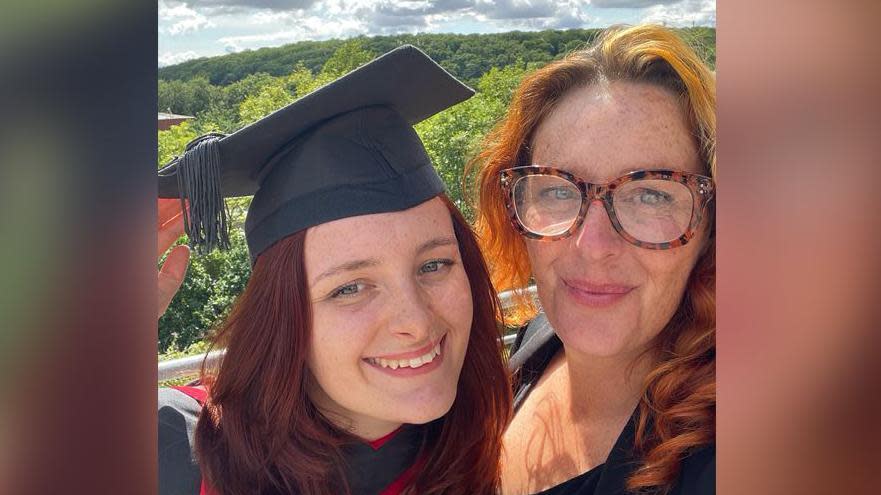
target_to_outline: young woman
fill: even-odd
[[[160,492],[165,493],[269,494],[492,494],[498,491],[501,434],[508,419],[511,398],[496,321],[499,306],[473,234],[459,212],[443,194],[443,187],[411,125],[471,95],[470,91],[413,47],[403,46],[231,136],[202,139],[160,174],[160,195],[187,199],[186,228],[190,239],[207,246],[224,244],[222,195],[254,194],[245,227],[253,268],[250,281],[216,335],[215,344],[227,350],[218,368],[203,370],[202,388],[160,391]]]

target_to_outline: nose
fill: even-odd
[[[588,210],[575,238],[575,245],[584,256],[597,260],[614,256],[620,250],[623,240],[614,229],[609,216],[601,200],[594,200],[588,205]]]
[[[391,315],[389,319],[389,331],[397,337],[415,342],[427,341],[431,335],[433,316],[433,311],[428,295],[414,283],[402,284],[389,300]]]

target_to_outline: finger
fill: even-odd
[[[157,205],[157,214],[158,224],[160,227],[167,222],[182,213],[181,202],[179,198],[159,198]]]
[[[184,234],[184,228],[183,215],[180,214],[159,227],[157,234],[158,249],[157,258],[162,256],[174,242]]]
[[[184,280],[190,254],[188,246],[182,245],[174,248],[169,254],[162,266],[158,274],[158,314],[160,318],[165,311],[182,284]]]

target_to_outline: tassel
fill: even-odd
[[[178,159],[177,168],[178,187],[184,211],[184,227],[189,239],[189,246],[199,254],[206,254],[217,248],[227,251],[230,247],[229,234],[229,215],[221,187],[219,141],[225,135],[217,133],[211,133],[196,138],[187,145],[185,153]],[[189,209],[185,209],[188,201]]]

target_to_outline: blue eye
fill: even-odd
[[[363,283],[351,283],[340,287],[334,290],[330,295],[331,298],[337,298],[341,297],[352,296],[358,293],[363,289],[364,285]]]
[[[557,200],[568,200],[572,199],[576,197],[576,192],[570,187],[558,186],[553,187],[548,187],[542,190],[540,194],[543,198],[547,198]]]
[[[453,264],[453,260],[433,260],[423,264],[420,268],[420,273],[427,273],[438,272],[441,268],[445,266],[449,266]]]
[[[655,189],[641,187],[631,190],[618,192],[616,196],[616,202],[620,202],[633,204],[637,206],[658,207],[673,204],[675,201],[674,197],[666,192]]]
[[[672,196],[664,192],[652,189],[648,189],[642,188],[639,194],[639,200],[642,204],[649,205],[658,205],[664,203],[670,203],[672,200]]]

